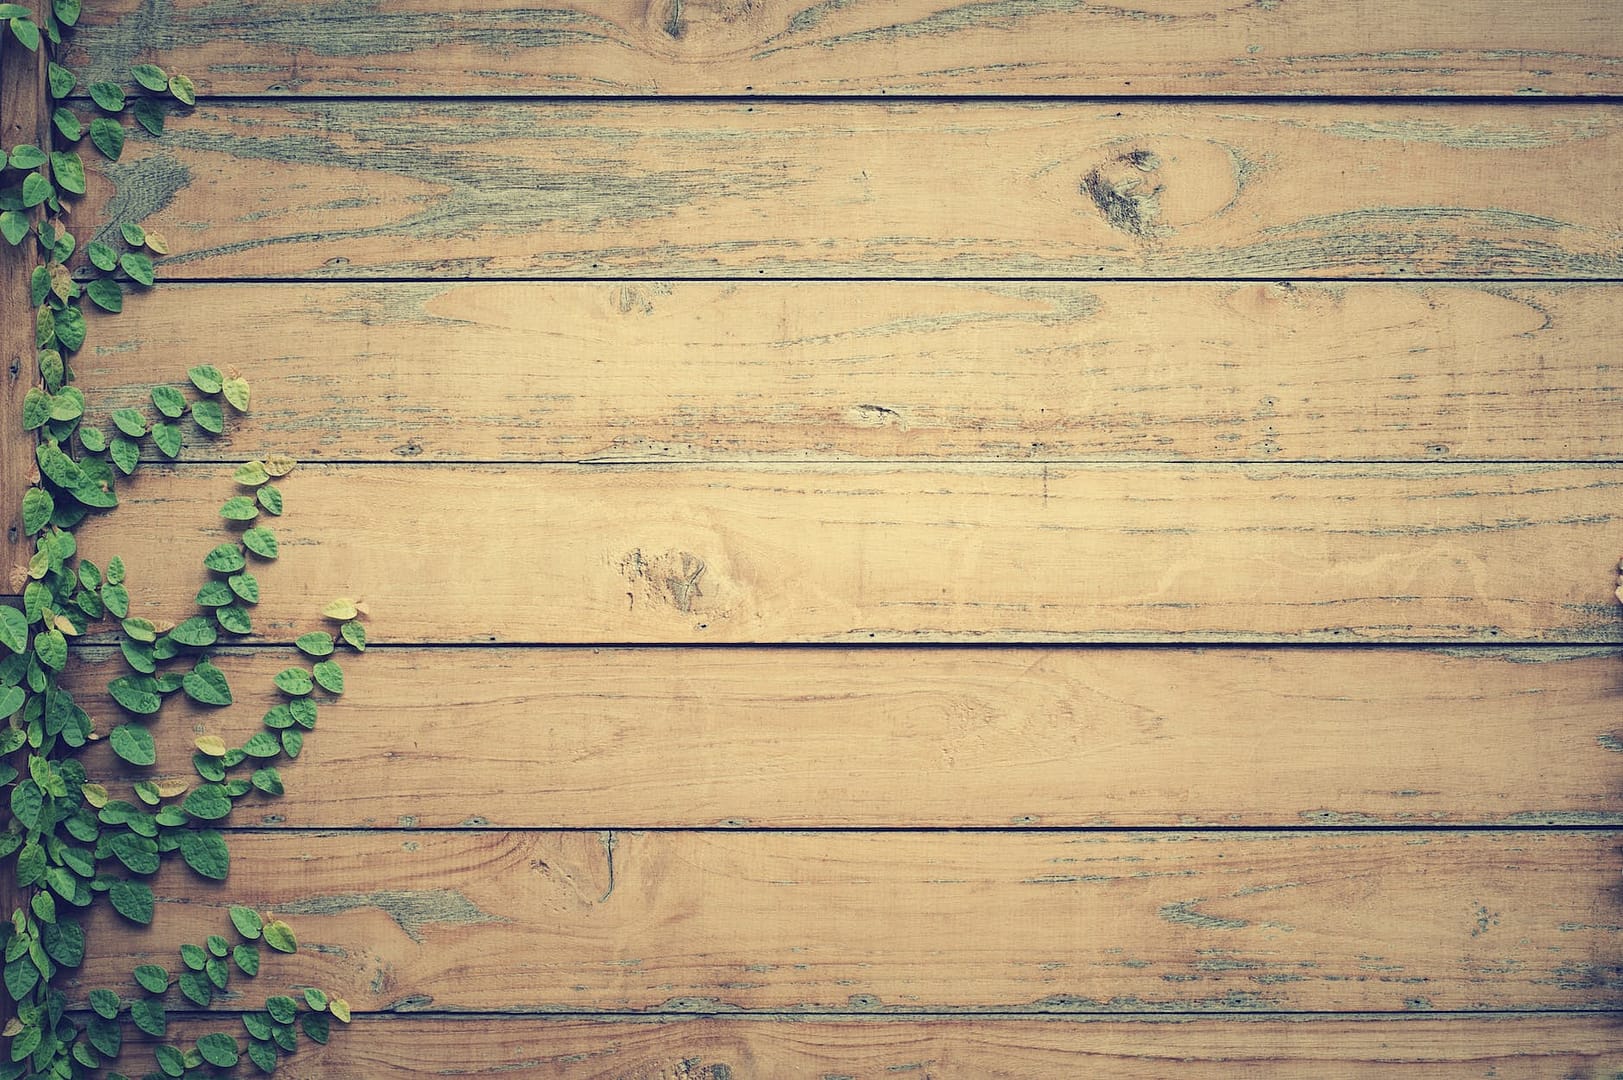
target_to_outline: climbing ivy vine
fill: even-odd
[[[233,705],[228,660],[214,649],[251,633],[261,590],[255,570],[280,556],[273,521],[286,509],[281,483],[296,468],[293,459],[277,454],[236,467],[218,515],[239,532],[202,556],[193,612],[176,621],[135,599],[121,558],[101,566],[79,555],[74,531],[89,515],[117,508],[118,490],[150,455],[173,460],[189,439],[218,436],[251,405],[248,381],[204,363],[189,369],[187,382],[152,387],[149,408],[119,407],[98,422],[74,378],[72,358],[86,343],[84,300],[111,314],[121,311],[128,290],[153,286],[166,240],[134,222],[111,223],[82,249],[69,226],[69,200],[87,191],[81,143],[116,161],[126,144],[125,112],[150,136],[161,136],[169,110],[196,103],[192,80],[144,63],[131,68],[132,86],[100,81],[85,88],[97,115],[81,116],[75,74],[42,55],[53,110],[51,146],[0,146],[0,234],[12,249],[36,245],[40,260],[30,279],[39,383],[26,393],[20,422],[37,436],[38,479],[22,497],[22,525],[35,546],[24,575],[11,583],[23,606],[0,606],[0,772],[11,814],[0,843],[20,901],[0,927],[4,987],[13,1007],[0,1060],[0,1080],[87,1077],[121,1059],[126,1024],[159,1041],[170,1037],[166,1001],[207,1007],[239,977],[257,976],[265,953],[297,950],[293,928],[246,906],[231,906],[228,925],[180,948],[176,973],[150,962],[134,969],[128,986],[89,990],[88,1011],[71,1009],[59,977],[83,964],[87,943],[82,915],[102,898],[129,924],[148,925],[157,907],[148,880],[173,853],[204,879],[225,880],[231,859],[220,824],[244,798],[284,794],[279,762],[297,758],[323,704],[344,692],[339,646],[360,653],[367,645],[359,604],[339,598],[319,613],[331,623],[296,638],[297,661],[273,677],[280,701],[264,714],[262,728],[237,747],[215,734],[197,738],[187,777],[160,771],[152,726],[176,693],[211,709]],[[158,1041],[149,1078],[216,1076],[246,1060],[267,1075],[305,1038],[326,1043],[332,1018],[349,1021],[348,1004],[311,986],[295,997],[275,994],[241,1017],[242,1033],[211,1031],[187,1047]],[[92,633],[116,634],[125,671],[106,686],[121,716],[93,717],[73,698],[65,678],[78,656],[70,641]],[[80,18],[80,0],[37,0],[40,7],[0,2],[9,33],[31,53],[47,53]],[[124,799],[87,771],[81,751],[101,739],[139,777]]]

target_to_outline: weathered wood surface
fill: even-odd
[[[318,611],[336,595],[369,601],[378,640],[400,643],[782,642],[1195,640],[1609,642],[1623,637],[1614,597],[1620,470],[1611,466],[1415,465],[813,466],[304,466],[285,481],[287,517],[271,520],[282,540],[282,558],[260,572],[265,600],[254,610],[260,640],[287,640],[320,622]],[[123,555],[134,596],[191,597],[203,580],[202,555],[234,533],[216,512],[234,490],[228,466],[152,467],[121,489],[122,510],[84,525],[79,550],[99,562]],[[194,612],[185,600],[172,609],[135,612],[175,620]]]
[[[321,707],[319,727],[286,770],[287,798],[249,798],[236,823],[318,827],[871,827],[1223,826],[1623,823],[1623,796],[1617,788],[1623,725],[1614,705],[1623,658],[1614,649],[999,649],[901,650],[389,649],[347,663],[346,696]],[[224,713],[175,698],[154,728],[163,770],[122,767],[103,743],[83,758],[98,779],[172,776],[191,781],[192,740],[203,730],[240,746],[279,697],[269,680],[292,660],[283,649],[241,651],[216,661],[231,677],[238,706]],[[102,687],[125,668],[116,651],[87,647],[68,685],[106,730],[122,714]]]
[[[122,78],[130,61],[151,58],[189,72],[210,95],[819,94],[1601,94],[1623,92],[1623,34],[1609,5],[1588,0],[1555,0],[1532,11],[1515,0],[1451,0],[1422,7],[1396,0],[1347,4],[1329,0],[1258,4],[1195,0],[1146,0],[1130,5],[922,0],[818,3],[813,0],[579,0],[524,6],[501,0],[388,0],[335,4],[274,0],[229,4],[184,0],[155,7],[149,0],[119,0],[89,8],[72,56],[96,78]]]
[[[1551,1076],[1601,1078],[1623,1067],[1616,1019],[1606,1016],[1496,1014],[1478,1017],[1260,1017],[1246,1020],[1197,1018],[891,1019],[832,1020],[707,1017],[595,1019],[508,1017],[358,1019],[325,1047],[305,1046],[277,1072],[288,1080],[329,1080],[333,1077],[486,1077],[512,1080],[766,1080],[770,1078],[839,1077],[845,1080],[894,1080],[898,1075],[957,1080],[1031,1080],[1035,1077],[1103,1076],[1115,1080],[1233,1080],[1239,1067],[1249,1080],[1410,1080],[1422,1069],[1427,1080],[1550,1080]],[[219,1022],[187,1018],[172,1022],[172,1029],[192,1037],[222,1028]],[[124,1059],[127,1068],[139,1063],[134,1043]]]
[[[98,907],[88,922],[92,953],[70,994],[105,983],[123,987],[137,962],[173,962],[179,944],[226,925],[225,904],[242,901],[293,920],[305,949],[266,963],[252,989],[256,996],[300,984],[334,989],[360,1010],[721,1010],[1332,1011],[1613,1009],[1622,984],[1615,831],[1540,831],[1107,833],[385,832],[237,834],[230,883],[206,883],[177,865],[159,874],[160,916],[147,933],[111,932],[118,917]]]
[[[1623,457],[1623,388],[1614,359],[1623,292],[1611,285],[1493,286],[1380,284],[765,283],[566,283],[175,285],[94,322],[91,345],[75,364],[79,385],[101,409],[146,408],[154,374],[180,379],[191,358],[222,357],[252,376],[255,409],[224,438],[189,445],[187,460],[252,457],[273,448],[309,459],[445,461],[718,460],[736,459],[1585,460]]]
[[[31,274],[39,261],[36,240],[30,235],[16,248],[0,240],[0,398],[0,528],[0,596],[19,596],[26,581],[26,564],[34,546],[24,532],[21,510],[21,497],[37,476],[34,455],[35,437],[21,429],[22,404],[28,389],[39,384],[30,288]],[[18,145],[48,146],[50,133],[44,66],[7,31],[0,39],[0,146],[8,150]],[[14,170],[7,182],[21,182]]]
[[[1623,275],[1623,113],[1601,106],[1002,103],[612,103],[318,102],[206,104],[158,142],[134,140],[120,163],[102,166],[88,214],[148,222],[185,243],[165,265],[169,278],[627,277],[1286,277],[1615,278]],[[120,192],[109,204],[108,176]]]

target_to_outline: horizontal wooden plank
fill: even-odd
[[[154,886],[165,899],[149,932],[110,933],[116,917],[99,904],[90,920],[91,954],[70,994],[108,983],[123,988],[134,963],[173,959],[179,944],[225,928],[227,902],[244,902],[288,918],[306,949],[265,963],[253,994],[313,983],[344,994],[359,1010],[977,1010],[1041,1012],[1522,1010],[1611,1008],[1623,983],[1615,832],[1534,831],[1141,833],[316,832],[237,835],[229,883],[203,883],[183,867],[166,867]],[[534,765],[536,786],[545,785],[545,762]]]
[[[1298,1080],[1306,1074],[1326,1080],[1408,1080],[1421,1068],[1429,1080],[1549,1080],[1551,1076],[1600,1078],[1623,1067],[1614,1019],[1602,1016],[1500,1014],[1482,1017],[1144,1018],[912,1019],[774,1020],[714,1017],[603,1020],[523,1017],[426,1018],[403,1016],[361,1018],[337,1033],[326,1047],[304,1046],[282,1069],[296,1080],[331,1077],[498,1077],[502,1080],[749,1080],[772,1077],[840,1077],[846,1080],[893,1080],[897,1075],[984,1080],[1014,1080],[1083,1074],[1119,1080],[1232,1080],[1241,1061],[1247,1080]],[[190,1017],[171,1026],[191,1038],[222,1026]],[[138,1064],[134,1043],[124,1059],[127,1067]]]
[[[1620,472],[1615,466],[1427,465],[901,466],[312,466],[287,478],[282,560],[262,572],[264,598],[255,613],[263,640],[292,640],[338,594],[371,601],[377,639],[397,643],[1197,640],[1599,642],[1623,639],[1615,598]],[[233,489],[228,465],[149,469],[122,490],[123,509],[81,527],[81,550],[101,563],[119,553],[130,568],[137,614],[184,618],[204,576],[202,554],[232,534],[216,511]]]
[[[318,101],[202,105],[159,142],[139,138],[96,181],[87,216],[139,221],[166,232],[181,252],[166,262],[169,277],[801,277],[1286,277],[1615,278],[1623,275],[1623,213],[1613,196],[1623,182],[1623,113],[1599,106],[1000,103],[694,103],[677,109],[646,103]]]
[[[289,797],[248,800],[235,822],[310,827],[902,826],[1102,826],[1623,823],[1623,796],[1616,783],[1623,732],[1614,704],[1623,658],[1614,650],[1128,649],[780,650],[375,649],[348,666],[345,697],[322,708],[319,729],[284,771]],[[191,775],[192,739],[205,730],[240,746],[276,699],[270,680],[290,659],[278,649],[240,652],[216,659],[232,680],[238,708],[226,714],[177,699],[156,726],[158,770],[122,768],[104,744],[86,752],[86,767],[99,779]],[[116,651],[85,649],[68,685],[105,730],[121,713],[101,687],[124,668]]]
[[[191,72],[209,94],[862,94],[873,93],[1108,94],[1591,94],[1623,91],[1623,36],[1606,5],[1579,0],[1551,0],[1533,17],[1513,0],[1450,0],[1418,9],[1399,0],[1374,0],[1351,6],[1328,0],[1246,5],[1150,0],[1123,8],[1080,3],[960,3],[944,0],[867,3],[759,0],[574,0],[522,7],[503,0],[383,0],[362,5],[312,5],[286,0],[224,5],[203,0],[165,3],[160,19],[141,0],[114,0],[87,9],[72,57],[95,78],[124,79],[126,65],[139,56]]]
[[[1378,284],[744,283],[179,285],[161,289],[93,327],[90,348],[75,361],[79,386],[101,407],[144,407],[155,371],[183,379],[181,357],[228,356],[254,383],[254,413],[226,439],[194,442],[186,459],[262,453],[265,446],[324,460],[503,461],[801,459],[1587,460],[1623,457],[1623,389],[1611,358],[1623,291],[1609,285],[1498,286]]]

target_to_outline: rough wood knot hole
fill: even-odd
[[[635,549],[621,560],[620,571],[634,588],[627,594],[633,609],[639,594],[658,600],[683,613],[692,613],[696,599],[703,595],[699,582],[707,569],[703,557],[684,551],[670,551],[646,557],[640,549]]]
[[[1161,158],[1150,150],[1132,149],[1088,171],[1081,183],[1081,191],[1088,195],[1106,221],[1114,227],[1135,236],[1148,237],[1156,234],[1155,222],[1160,213],[1159,197],[1165,186],[1154,179],[1161,166]]]

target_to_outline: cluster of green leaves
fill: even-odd
[[[239,939],[235,945],[222,935],[211,934],[202,945],[186,943],[179,948],[181,966],[176,977],[156,963],[139,965],[131,974],[142,995],[128,1000],[109,989],[92,990],[89,996],[94,1015],[88,1022],[85,1041],[75,1045],[76,1061],[93,1068],[99,1055],[113,1060],[121,1053],[123,1041],[121,1015],[154,1040],[168,1038],[168,1014],[163,1000],[172,987],[192,1004],[207,1009],[216,994],[228,991],[233,968],[251,978],[260,972],[260,941],[274,950],[292,954],[298,947],[291,927],[278,920],[267,921],[251,907],[231,906],[229,917]],[[295,1052],[300,1031],[312,1041],[325,1044],[330,1036],[330,1016],[347,1023],[351,1015],[347,1001],[314,987],[302,989],[303,1011],[297,999],[282,994],[268,997],[263,1010],[241,1015],[247,1043],[222,1030],[200,1036],[189,1050],[169,1043],[153,1049],[158,1070],[148,1076],[162,1078],[182,1078],[208,1075],[237,1066],[244,1056],[266,1074],[275,1073],[281,1055]]]
[[[129,92],[114,82],[98,82],[86,88],[99,114],[87,122],[64,101],[77,87],[77,77],[63,66],[47,62],[47,84],[54,103],[51,147],[22,144],[0,149],[0,234],[11,246],[21,245],[32,231],[43,259],[32,277],[32,303],[36,309],[37,348],[68,354],[82,346],[87,328],[79,305],[84,297],[110,313],[122,310],[126,281],[145,288],[156,280],[152,256],[169,253],[165,239],[135,223],[122,223],[112,244],[98,238],[86,244],[83,284],[67,267],[78,247],[77,237],[67,228],[65,198],[83,196],[87,189],[86,164],[76,148],[86,137],[102,156],[117,161],[127,140],[122,114],[128,109],[136,122],[154,136],[164,131],[166,100],[195,105],[195,87],[185,75],[170,75],[150,63],[130,68],[139,91]],[[80,0],[56,0],[47,7],[43,23],[24,4],[0,3],[0,17],[8,20],[12,34],[31,50],[39,49],[41,25],[51,43],[60,43],[63,29],[79,21]],[[114,246],[121,237],[124,250]]]
[[[235,470],[242,492],[226,500],[219,514],[242,532],[206,555],[196,614],[176,623],[134,614],[123,561],[114,556],[104,568],[79,556],[73,530],[91,513],[117,507],[119,483],[139,469],[145,439],[166,459],[178,456],[192,426],[204,435],[222,435],[230,415],[249,409],[249,384],[206,364],[190,369],[190,387],[160,386],[151,391],[150,410],[125,406],[110,413],[110,429],[86,423],[87,401],[73,383],[72,356],[83,347],[87,328],[80,299],[116,314],[125,300],[119,277],[146,287],[156,279],[151,256],[168,253],[162,237],[127,222],[117,229],[128,251],[95,239],[85,246],[77,275],[68,269],[78,244],[66,227],[63,197],[85,193],[84,163],[72,146],[86,136],[110,160],[123,153],[125,108],[153,136],[164,129],[163,94],[190,106],[196,97],[191,81],[143,63],[130,71],[147,96],[131,96],[114,83],[96,83],[87,92],[101,113],[87,124],[63,102],[76,88],[75,75],[47,61],[56,146],[1,148],[0,185],[0,235],[15,248],[33,231],[42,257],[31,283],[39,380],[23,402],[23,429],[37,433],[38,480],[22,498],[23,525],[34,541],[20,610],[0,605],[0,776],[7,789],[12,821],[0,835],[0,858],[12,859],[23,902],[0,927],[4,987],[16,1010],[3,1032],[10,1052],[0,1056],[0,1080],[76,1080],[119,1056],[124,1020],[159,1039],[168,1032],[163,996],[172,986],[167,970],[146,964],[133,973],[144,994],[128,1000],[105,988],[90,992],[93,1013],[83,1025],[55,984],[58,975],[83,963],[86,941],[78,915],[103,894],[124,920],[150,924],[156,904],[147,881],[173,852],[205,879],[225,879],[230,856],[218,823],[251,791],[278,797],[285,790],[277,759],[297,757],[317,716],[316,687],[331,696],[343,692],[343,671],[332,657],[337,640],[360,652],[367,643],[357,604],[338,600],[323,613],[339,622],[336,634],[313,630],[297,640],[314,667],[290,666],[273,680],[285,699],[264,716],[264,728],[234,748],[215,735],[198,738],[192,764],[199,781],[157,772],[157,751],[149,728],[165,701],[177,693],[208,707],[232,704],[231,686],[208,649],[252,631],[252,610],[261,597],[253,563],[278,558],[278,538],[259,517],[281,515],[285,497],[274,482],[296,464],[286,456],[251,462]],[[294,999],[278,995],[244,1018],[246,1045],[223,1031],[205,1035],[193,1047],[160,1046],[149,1078],[215,1076],[246,1058],[266,1074],[296,1042]],[[230,983],[230,964],[250,977],[259,971],[259,942],[286,953],[297,948],[291,927],[246,908],[231,909],[238,944],[212,934],[203,946],[182,946],[178,992],[194,1005],[207,1006]],[[117,623],[126,673],[107,687],[125,718],[104,733],[61,683],[71,639],[105,622]],[[41,31],[53,45],[79,17],[79,0],[41,0],[50,6],[41,20],[25,5],[0,3],[0,18],[29,50],[39,50]],[[134,801],[118,798],[88,776],[77,752],[104,736],[119,759],[150,772],[131,784]],[[297,1031],[325,1043],[330,1017],[349,1020],[347,1003],[307,988]]]

